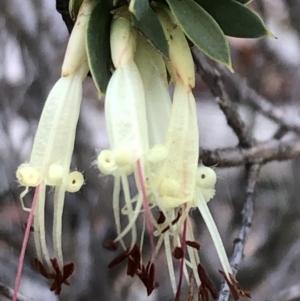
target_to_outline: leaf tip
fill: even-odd
[[[234,71],[230,57],[229,56],[229,61],[226,62],[222,61],[217,61],[226,67],[231,73],[234,73]]]
[[[225,65],[231,73],[235,73],[235,72],[231,64],[229,65]]]
[[[266,37],[275,38],[273,39],[278,39],[278,37],[273,34],[270,30],[267,30]]]
[[[104,96],[105,98],[105,93],[98,89],[97,90],[98,94],[97,92],[99,100],[103,98]]]

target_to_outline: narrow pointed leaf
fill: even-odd
[[[133,13],[137,20],[140,20],[150,7],[149,6],[149,0],[131,0],[130,3],[129,7],[129,11]]]
[[[110,38],[110,27],[112,18],[112,14],[110,13],[113,8],[113,0],[100,0],[95,7],[91,15],[88,26],[87,35],[87,50],[89,67],[95,84],[99,94],[100,95],[104,94],[106,90],[111,74],[110,68],[111,66]]]
[[[240,3],[244,5],[245,5],[251,2],[253,0],[233,0]]]
[[[243,38],[257,38],[270,35],[270,34],[263,21],[259,16],[259,15],[249,9],[236,1],[232,0],[221,1],[219,0],[195,0],[198,4],[204,8],[215,20],[218,23],[225,35],[234,37]]]
[[[147,40],[151,45],[155,47],[157,51],[158,51],[167,59],[169,59],[168,47],[168,43],[166,38],[162,27],[157,16],[151,8],[149,7],[148,9],[143,15],[139,21],[133,14],[133,18],[134,26]]]
[[[227,66],[231,71],[231,62],[229,48],[227,41],[221,29],[217,23],[199,4],[192,0],[167,0],[172,12],[182,29],[190,40],[202,51],[211,58]]]

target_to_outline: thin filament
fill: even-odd
[[[22,272],[24,264],[25,253],[28,243],[30,232],[31,227],[34,215],[34,212],[38,198],[39,192],[39,186],[37,186],[35,190],[35,192],[32,204],[27,223],[24,238],[23,240],[21,252],[18,265],[17,274],[14,287],[14,292],[13,296],[12,301],[17,301],[18,293],[20,285],[21,277]]]
[[[63,186],[59,186],[55,188],[54,197],[54,212],[53,233],[53,243],[55,254],[57,258],[59,265],[60,268],[62,269],[64,265],[63,263],[62,246],[62,217],[63,213],[64,201],[65,190]]]
[[[185,257],[184,255],[181,259],[180,266],[179,279],[176,296],[175,295],[175,300],[178,301],[180,300],[180,296],[182,284],[183,277],[184,271],[184,265]],[[185,253],[186,245],[186,240],[187,224],[187,220],[185,219],[183,227],[183,230],[181,244],[182,249]]]
[[[128,210],[128,214],[129,224],[132,224],[131,232],[132,238],[131,236],[132,242],[131,240],[131,245],[130,249],[132,249],[136,243],[137,237],[137,232],[135,224],[135,218],[133,225],[131,221],[133,215],[135,211],[133,210],[132,201],[130,196],[129,185],[127,176],[123,173],[121,175],[121,180],[123,188],[125,198],[125,202]],[[136,208],[134,209],[139,211],[138,208]]]
[[[166,255],[167,262],[170,278],[172,289],[174,294],[176,294],[176,280],[174,268],[172,255],[170,243],[170,240],[168,232],[164,234],[163,233],[161,237],[165,238],[164,239],[164,243]]]
[[[232,274],[231,268],[227,257],[225,249],[218,230],[215,223],[213,218],[205,201],[202,195],[199,195],[198,206],[200,212],[207,226],[213,241],[222,266],[224,270],[224,271],[230,280],[229,275]]]
[[[137,161],[137,168],[138,176],[140,187],[142,191],[143,203],[145,210],[145,212],[146,224],[150,239],[150,242],[152,250],[153,257],[156,258],[156,253],[154,239],[154,231],[153,226],[151,220],[151,211],[149,205],[146,191],[145,186],[145,182],[144,175],[141,164],[141,160],[139,158]]]

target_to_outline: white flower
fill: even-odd
[[[20,196],[23,209],[31,213],[28,220],[31,221],[34,214],[34,237],[37,255],[35,263],[41,274],[54,281],[51,288],[56,294],[60,294],[61,286],[73,272],[74,268],[73,263],[64,266],[62,250],[62,220],[65,192],[77,192],[84,183],[83,175],[77,171],[70,172],[70,166],[73,152],[76,130],[82,98],[82,82],[87,75],[88,69],[85,40],[88,19],[94,4],[89,0],[85,0],[82,5],[68,45],[62,69],[62,76],[53,87],[45,103],[35,137],[29,162],[20,165],[16,173],[19,184],[26,188]],[[50,258],[45,236],[45,210],[46,186],[52,186],[54,190],[53,195],[54,209],[53,218],[53,238],[54,258]],[[26,233],[23,243],[15,285],[15,290],[13,300],[15,301],[20,281],[25,251],[31,223],[28,222]],[[23,199],[31,187],[35,187],[34,201],[31,208],[25,208]]]
[[[112,59],[116,69],[112,76],[108,85],[105,101],[105,115],[107,128],[111,149],[102,151],[99,155],[97,161],[99,169],[105,174],[110,174],[115,176],[115,182],[113,196],[113,204],[118,236],[115,241],[120,240],[125,249],[122,239],[130,230],[132,234],[131,249],[135,244],[137,240],[135,222],[140,212],[142,205],[147,206],[147,197],[145,187],[145,156],[148,151],[148,133],[146,119],[145,96],[142,79],[139,71],[134,61],[134,55],[136,47],[136,33],[132,27],[129,12],[125,7],[121,7],[115,14],[111,28],[111,45]],[[126,204],[125,208],[128,212],[129,223],[121,232],[119,199],[121,186],[123,188]],[[133,201],[130,194],[128,178],[133,172],[139,192],[134,209],[133,205]]]
[[[77,171],[70,172],[70,166],[74,145],[76,127],[78,120],[82,96],[82,82],[80,77],[74,75],[60,78],[51,91],[46,101],[34,141],[29,163],[21,164],[16,173],[20,185],[26,187],[25,191],[21,195],[21,199],[24,210],[31,211],[23,206],[23,198],[28,191],[30,187],[39,187],[37,194],[38,201],[34,210],[34,235],[37,254],[38,259],[42,262],[45,260],[49,267],[52,268],[45,237],[44,212],[45,208],[46,186],[52,186],[55,188],[54,193],[54,212],[53,243],[55,254],[61,268],[63,267],[63,261],[61,239],[62,224],[61,224],[65,192],[75,192],[79,190],[84,182],[82,174]]]

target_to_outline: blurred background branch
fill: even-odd
[[[5,297],[9,299],[12,299],[13,295],[13,291],[12,289],[7,287],[1,283],[0,284],[0,293]],[[19,294],[18,295],[17,301],[29,301],[31,300],[27,299],[23,296]]]

